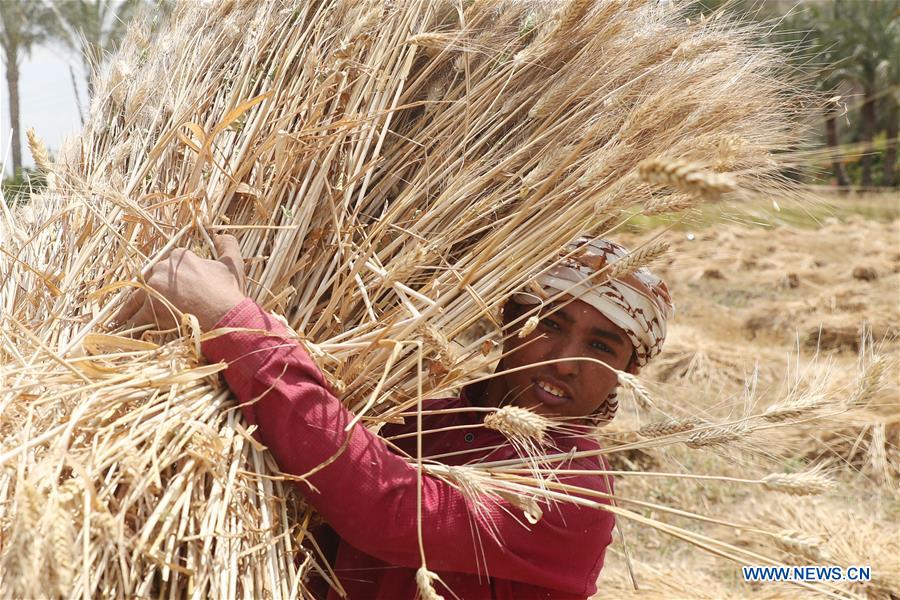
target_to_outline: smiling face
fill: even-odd
[[[514,335],[505,343],[504,350],[505,356],[498,367],[498,372],[527,367],[498,377],[488,389],[494,405],[510,402],[548,416],[585,417],[593,413],[617,387],[617,375],[604,365],[589,361],[572,359],[587,358],[604,363],[619,370],[628,370],[634,373],[633,346],[624,332],[595,308],[580,300],[548,304],[541,313],[539,324],[532,333],[521,339]],[[506,310],[512,310],[513,319],[527,308],[513,305]],[[570,359],[543,365],[528,367],[542,362],[560,359]]]

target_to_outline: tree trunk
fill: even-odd
[[[11,53],[7,48],[8,52],[7,56],[6,81],[8,90],[10,123],[12,134],[12,143],[13,175],[22,167],[21,139],[20,126],[18,80],[19,76],[17,51],[13,48]]]
[[[898,128],[900,128],[900,107],[895,103],[889,111],[890,117],[888,120],[886,132],[887,138],[887,144],[884,159],[884,168],[883,172],[882,185],[886,187],[892,187],[897,184],[896,175],[896,170],[898,139]]]
[[[847,176],[846,171],[840,156],[836,154],[837,149],[840,145],[837,127],[837,118],[834,109],[829,109],[825,122],[826,128],[826,144],[834,153],[832,157],[832,166],[833,174],[839,187],[844,188],[849,187],[849,182]]]
[[[85,124],[84,111],[79,92],[76,78],[74,70],[71,64],[69,64],[69,71],[77,108],[80,121],[82,128]]]
[[[874,150],[873,144],[873,140],[876,127],[876,111],[874,94],[867,91],[865,95],[865,100],[861,108],[862,128],[863,154],[861,158],[861,183],[864,188],[872,187],[873,183],[872,174],[872,166]]]

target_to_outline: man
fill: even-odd
[[[245,416],[284,472],[305,477],[300,489],[340,538],[334,569],[350,599],[411,599],[417,597],[416,570],[421,564],[418,539],[417,470],[360,424],[344,433],[353,416],[335,398],[315,364],[279,323],[244,295],[243,264],[236,238],[222,235],[215,240],[219,261],[204,260],[189,251],[178,250],[152,270],[146,282],[179,311],[196,315],[202,328],[243,328],[204,342],[202,349],[209,360],[229,363],[224,377],[241,404]],[[586,434],[588,423],[613,419],[616,408],[616,369],[635,373],[660,351],[672,306],[665,284],[644,269],[615,280],[602,280],[608,268],[628,253],[609,241],[581,238],[566,249],[570,257],[538,278],[541,295],[518,293],[503,311],[507,325],[521,317],[529,304],[544,303],[537,327],[525,337],[509,336],[495,378],[465,389],[459,398],[430,401],[426,408],[500,407],[511,402],[551,417],[566,417],[565,433],[553,433],[552,444],[562,450],[597,450],[597,443]],[[424,476],[422,492],[422,535],[428,566],[455,597],[466,599],[586,598],[594,592],[615,521],[610,513],[560,502],[543,506],[543,517],[528,525],[514,506],[495,499],[474,509],[472,499],[444,480]],[[423,439],[423,454],[452,465],[517,458],[517,450],[499,433],[481,426],[485,411],[461,411],[430,416]],[[128,300],[115,321],[175,325],[171,312],[160,300],[139,291]],[[611,493],[606,476],[582,473],[607,468],[598,458],[578,458],[565,466],[578,474],[558,476],[561,482],[604,494]],[[415,456],[415,438],[406,437],[395,442],[399,449]],[[384,428],[385,437],[416,430],[413,424]]]

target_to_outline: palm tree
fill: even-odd
[[[802,58],[806,67],[812,66],[815,70],[815,89],[822,94],[834,94],[841,86],[843,77],[839,69],[841,61],[845,58],[841,54],[845,47],[834,40],[841,38],[840,22],[835,13],[837,4],[833,1],[825,4],[814,5],[811,10],[801,8],[780,22],[779,29],[783,31],[778,41],[791,47],[801,49],[797,56]],[[838,186],[842,188],[849,188],[850,182],[839,151],[841,145],[838,124],[838,118],[846,112],[845,104],[840,101],[838,96],[824,105],[825,144],[831,151],[832,172]]]
[[[895,34],[895,46],[894,59],[888,62],[884,74],[885,90],[882,113],[883,114],[887,141],[884,158],[883,176],[881,186],[892,187],[899,184],[897,176],[897,158],[898,138],[900,127],[900,57],[900,29],[900,11],[892,24]]]
[[[44,39],[47,32],[47,6],[39,0],[0,0],[0,44],[2,48],[9,102],[9,111],[12,139],[13,173],[21,169],[22,163],[19,105],[19,68],[21,58],[29,53],[32,47]]]
[[[864,3],[853,0],[834,0],[831,20],[827,23],[840,54],[844,59],[835,72],[836,76],[853,84],[862,91],[863,101],[861,108],[861,140],[863,144],[863,154],[861,158],[861,184],[865,187],[873,186],[872,167],[874,150],[873,141],[877,129],[879,100],[891,95],[891,89],[900,84],[898,80],[897,58],[900,54],[900,0],[870,0]],[[889,169],[893,180],[893,163]],[[895,160],[896,150],[894,145],[893,155]]]
[[[94,88],[93,75],[99,71],[108,55],[116,49],[126,33],[128,22],[143,8],[149,3],[145,0],[52,0],[53,22],[52,35],[64,46],[80,56],[87,84],[89,98],[93,96]]]
[[[897,170],[897,159],[898,137],[900,134],[900,100],[897,96],[897,88],[895,87],[893,93],[889,93],[885,100],[886,108],[884,112],[886,116],[886,147],[884,159],[883,177],[881,185],[887,187],[892,187],[898,185]]]

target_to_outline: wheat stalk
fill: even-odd
[[[451,36],[437,33],[421,33],[410,37],[406,42],[408,44],[420,46],[426,48],[438,50],[442,50],[448,47],[454,39]]]
[[[533,525],[538,523],[543,516],[543,511],[538,502],[533,496],[518,494],[503,490],[496,490],[497,495],[522,511],[527,521]]]
[[[420,593],[423,600],[444,600],[443,596],[437,593],[434,584],[435,581],[441,580],[436,574],[428,570],[425,566],[421,566],[416,573],[415,579]]]
[[[751,430],[749,426],[745,423],[734,424],[712,427],[698,431],[689,436],[684,442],[688,447],[696,449],[728,445],[732,442],[737,441],[745,437]]]
[[[540,442],[545,440],[550,424],[548,419],[527,409],[512,405],[507,405],[487,415],[484,420],[484,427],[498,431],[511,438],[520,438],[534,440]]]
[[[517,334],[518,339],[524,338],[531,334],[536,328],[539,323],[540,315],[533,315],[528,318],[522,326]]]
[[[683,211],[693,207],[697,204],[697,197],[686,194],[674,194],[667,197],[655,199],[646,203],[642,213],[649,216],[666,213]]]
[[[650,183],[667,186],[706,199],[717,199],[723,194],[735,191],[738,186],[734,178],[730,175],[718,173],[712,173],[700,165],[684,161],[660,159],[655,158],[644,161],[639,165],[638,170],[641,179]]]
[[[43,142],[37,135],[33,128],[29,128],[26,133],[29,147],[35,164],[40,171],[44,173],[52,173],[52,162],[47,149]]]
[[[848,400],[847,403],[848,408],[861,408],[866,406],[877,391],[878,391],[887,362],[884,357],[877,357],[866,366],[861,375],[858,382],[857,388]]]
[[[692,430],[703,422],[699,419],[693,417],[689,418],[676,420],[672,419],[649,424],[640,428],[637,432],[639,436],[646,438],[656,438],[674,435]]]
[[[808,535],[796,530],[784,530],[772,536],[778,548],[790,554],[796,555],[820,563],[829,560],[828,553],[821,548],[821,540],[816,537]]]
[[[807,417],[815,411],[827,405],[830,401],[830,397],[822,393],[814,393],[803,394],[798,397],[790,396],[783,401],[769,406],[761,415],[764,420],[775,423],[784,421],[795,420],[802,417]]]
[[[799,496],[823,494],[835,487],[834,481],[826,477],[816,470],[801,473],[789,474],[771,474],[762,479],[763,487],[768,490]]]
[[[594,4],[594,0],[570,0],[562,11],[559,17],[559,21],[556,33],[560,35],[564,35],[574,28],[583,17],[590,7]]]
[[[625,258],[620,260],[614,264],[610,274],[610,279],[620,279],[650,264],[669,250],[669,245],[664,239],[651,244],[646,245],[636,251],[632,252]]]

